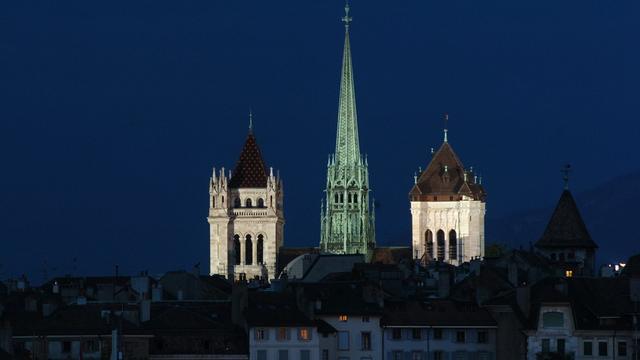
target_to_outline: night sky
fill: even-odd
[[[66,274],[111,274],[116,263],[124,274],[147,270],[154,274],[201,264],[204,273],[208,268],[208,180],[213,166],[233,168],[246,136],[249,108],[253,109],[255,133],[267,164],[280,170],[285,185],[286,246],[316,246],[319,242],[320,201],[325,184],[327,155],[334,150],[343,31],[343,1],[77,1],[2,1],[0,9],[0,279],[26,273],[39,283],[46,276]],[[554,205],[562,188],[560,168],[567,161],[573,165],[572,190],[589,189],[616,176],[640,169],[638,157],[640,76],[640,2],[619,0],[371,1],[355,0],[352,4],[352,49],[362,153],[367,153],[373,194],[377,201],[377,243],[410,245],[409,195],[415,169],[429,163],[428,149],[442,144],[442,113],[450,113],[449,140],[465,165],[480,170],[489,195],[487,217],[501,217],[517,211]]]

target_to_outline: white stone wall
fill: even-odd
[[[348,315],[347,321],[340,321],[339,316],[335,315],[321,315],[320,318],[328,323],[338,331],[336,335],[336,348],[335,355],[332,359],[348,358],[349,359],[363,359],[382,360],[382,330],[380,326],[380,316],[369,316],[367,321],[363,321],[363,316],[359,315]],[[338,343],[339,332],[346,331],[349,335],[349,350],[340,350]],[[362,350],[361,345],[361,332],[371,332],[371,350]]]
[[[271,174],[268,179],[267,188],[252,188],[228,189],[228,179],[223,170],[218,175],[214,174],[210,183],[210,204],[208,221],[210,225],[210,274],[218,274],[237,279],[240,273],[244,273],[247,279],[258,277],[272,279],[276,277],[276,264],[278,252],[284,241],[283,236],[284,219],[283,214],[283,200],[281,181]],[[235,234],[239,236],[241,261],[239,265],[235,263],[234,238]],[[247,235],[251,236],[252,244],[252,260],[250,265],[246,261],[246,239]],[[257,247],[259,234],[263,236],[263,262],[258,264]],[[240,206],[236,208],[236,199],[240,199]],[[247,199],[251,199],[251,207],[247,207]],[[261,199],[264,205],[258,208]]]
[[[400,339],[393,339],[393,327],[384,327],[384,338],[385,360],[393,360],[394,353],[403,352],[403,358],[411,358],[415,354],[420,354],[421,358],[426,360],[433,358],[435,352],[441,352],[445,359],[457,359],[454,355],[463,354],[465,359],[496,359],[496,327],[470,327],[466,328],[462,327],[441,327],[442,335],[442,339],[434,339],[434,327],[416,327],[420,332],[420,339],[413,339],[413,327],[400,327],[401,336]],[[483,331],[487,333],[487,341],[483,343],[478,343],[478,332]],[[455,334],[459,331],[465,331],[465,342],[458,342]]]
[[[484,236],[484,229],[485,203],[481,201],[469,200],[459,201],[411,201],[412,227],[412,237],[413,255],[419,257],[424,256],[427,230],[431,230],[433,235],[434,249],[433,254],[436,259],[438,254],[437,235],[438,230],[444,231],[445,239],[444,253],[446,262],[455,265],[468,261],[476,257],[483,257],[485,241]],[[449,236],[451,230],[456,230],[459,256],[455,259],[450,259],[449,248]]]

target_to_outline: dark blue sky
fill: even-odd
[[[248,108],[254,109],[255,132],[267,163],[280,170],[285,182],[286,246],[316,245],[319,240],[319,215],[327,155],[334,148],[340,62],[343,40],[342,1],[153,1],[74,2],[5,1],[0,3],[0,235],[0,278],[26,272],[41,280],[45,260],[50,275],[77,272],[105,274],[118,262],[125,273],[146,270],[154,273],[208,262],[207,185],[212,166],[233,167],[246,135]],[[640,5],[637,1],[547,0],[525,1],[364,1],[352,3],[352,44],[362,152],[368,153],[372,187],[377,201],[377,239],[380,244],[410,244],[409,192],[415,168],[428,164],[428,149],[441,143],[442,112],[450,113],[450,141],[466,165],[481,170],[489,195],[487,216],[498,217],[520,210],[554,204],[561,189],[560,166],[568,160],[574,165],[572,189],[586,189],[621,174],[639,169],[637,140],[640,135],[638,108],[640,73]]]

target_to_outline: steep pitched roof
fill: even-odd
[[[238,161],[232,175],[229,185],[230,188],[263,188],[267,186],[267,172],[265,164],[262,158],[261,153],[254,135],[251,131],[248,135]]]
[[[572,195],[569,190],[564,190],[548,224],[542,236],[535,244],[536,247],[577,247],[598,248],[597,244],[592,240]]]
[[[471,181],[473,174],[469,173],[465,182],[465,168],[449,143],[445,141],[439,149],[433,156],[432,160],[417,180],[410,193],[411,199],[419,199],[422,197],[432,195],[457,196],[462,195],[470,196],[477,200],[484,200],[486,194],[482,186]]]

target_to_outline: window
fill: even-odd
[[[240,236],[236,234],[235,236],[234,234],[234,244],[233,248],[235,261],[235,265],[240,265],[241,261],[240,239]]]
[[[574,252],[570,252],[567,254],[567,258],[570,259],[575,259],[575,254]]]
[[[608,356],[608,346],[607,342],[603,341],[602,341],[598,343],[598,355],[601,356]]]
[[[436,340],[441,340],[443,337],[443,330],[438,328],[434,329],[433,330],[433,338]]]
[[[412,339],[417,340],[421,339],[421,329],[419,328],[413,328],[412,331]]]
[[[71,342],[69,341],[63,341],[62,344],[62,352],[65,353],[70,353],[71,351]]]
[[[348,321],[348,316],[346,315],[339,315],[339,321],[344,322]]]
[[[339,331],[338,334],[338,350],[349,350],[349,332],[347,331]]]
[[[246,235],[245,240],[245,264],[250,265],[252,265],[253,253],[253,244],[251,235]]]
[[[553,252],[550,256],[551,260],[555,261],[556,259],[556,254],[554,253]]]
[[[399,328],[393,328],[392,331],[392,338],[393,340],[397,340],[401,339],[401,329]]]
[[[457,260],[457,235],[455,230],[451,230],[449,233],[449,259],[452,260]]]
[[[463,331],[456,331],[456,342],[460,343],[464,343],[465,341],[465,332]]]
[[[434,351],[433,354],[433,360],[442,360],[444,359],[443,352],[441,351]]]
[[[369,316],[362,316],[362,322],[370,322],[370,320]]]
[[[428,260],[432,260],[434,255],[433,250],[433,235],[431,230],[427,230],[425,234],[425,246],[426,256]]]
[[[277,340],[279,341],[283,341],[288,340],[289,336],[288,335],[288,329],[283,327],[282,328],[278,328],[277,333]]]
[[[234,201],[234,207],[236,208],[240,208],[241,206],[241,202],[240,198],[235,198]]]
[[[252,206],[252,201],[249,197],[247,200],[246,198],[245,205],[247,208],[251,208]]]
[[[257,238],[257,259],[256,259],[258,264],[263,264],[264,260],[264,254],[263,256],[264,250],[264,237],[261,233]]]
[[[583,344],[583,355],[588,356],[592,356],[593,354],[593,343],[590,341],[585,341]]]
[[[566,270],[565,272],[565,276],[568,277],[573,277],[573,271],[571,270]]]
[[[362,332],[361,335],[361,348],[363,351],[367,351],[371,350],[371,333],[369,332]]]
[[[562,312],[552,311],[551,312],[547,312],[543,313],[543,327],[546,328],[560,328],[564,326],[564,315]]]
[[[411,357],[412,360],[423,360],[423,353],[419,351],[413,351]]]
[[[323,349],[322,352],[321,360],[329,360],[329,350],[327,349]]]
[[[300,350],[300,360],[310,360],[310,350]]]
[[[622,341],[618,342],[618,356],[627,356],[627,344],[625,341]]]
[[[87,340],[83,342],[83,352],[90,353],[94,353],[99,351],[100,349],[100,344],[98,340]]]
[[[278,360],[287,360],[289,359],[288,354],[288,350],[279,350],[278,355]]]
[[[486,331],[478,331],[477,336],[478,343],[488,343],[488,332]]]
[[[546,353],[550,352],[550,339],[542,339],[541,345],[542,351],[542,352]]]
[[[557,352],[561,354],[564,354],[565,352],[565,339],[559,338],[561,339],[557,339]]]
[[[397,351],[393,351],[392,355],[393,360],[403,360],[403,352],[401,351],[395,350]]]
[[[266,350],[258,350],[257,353],[257,360],[267,360],[267,355]]]
[[[264,329],[256,329],[254,330],[255,334],[255,340],[262,341],[260,340],[265,340],[267,339],[266,334],[266,330]]]
[[[309,328],[300,328],[299,331],[298,336],[299,340],[308,341],[311,339],[311,334]]]
[[[261,198],[260,197],[257,201],[257,206],[258,208],[262,208],[266,207],[264,205],[264,200]]]
[[[565,260],[565,255],[564,253],[560,253],[559,256],[559,260],[562,262],[566,261]]]
[[[444,259],[445,245],[445,235],[443,230],[438,230],[437,235],[437,260],[439,261],[443,261]]]

